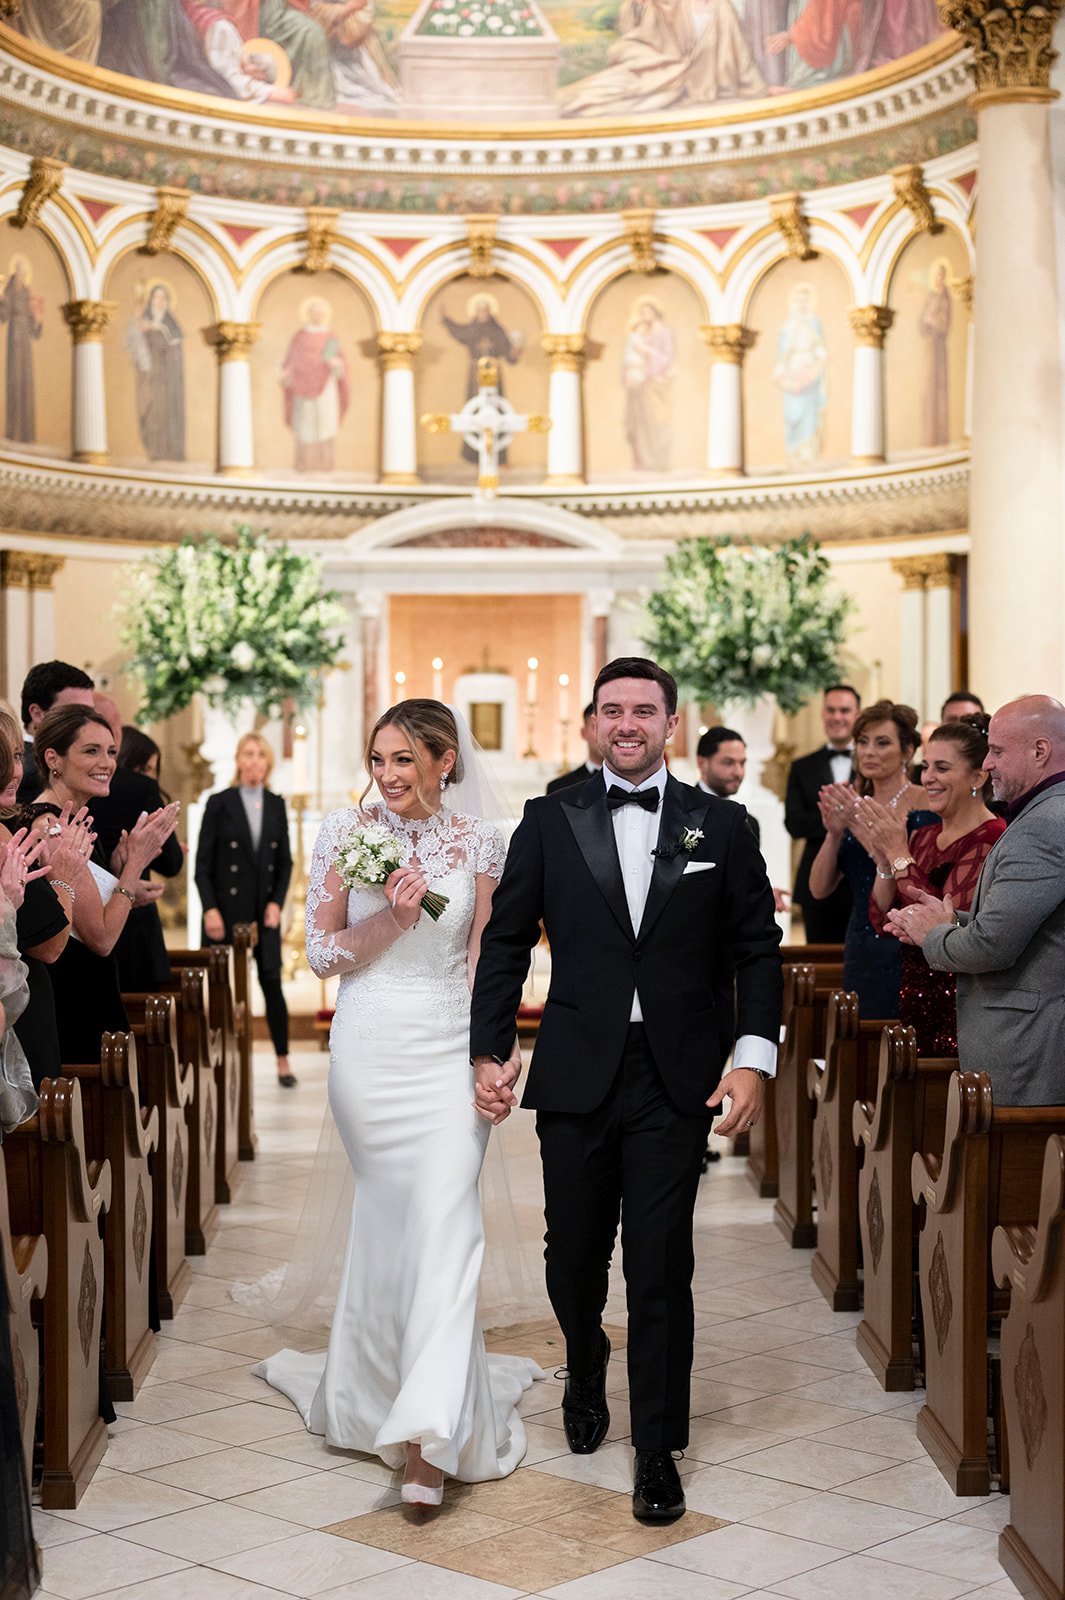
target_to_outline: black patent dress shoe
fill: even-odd
[[[277,1080],[279,1085],[286,1088],[290,1088],[296,1086],[298,1082],[297,1077],[291,1073],[287,1073],[278,1076]]]
[[[642,1521],[673,1521],[685,1514],[686,1508],[684,1494],[676,1464],[670,1451],[656,1450],[636,1450],[635,1457],[633,1503],[633,1516]]]
[[[599,1367],[590,1375],[583,1377],[567,1376],[562,1404],[564,1427],[570,1450],[574,1453],[585,1454],[594,1452],[604,1440],[610,1426],[610,1415],[606,1400],[605,1386],[607,1366],[611,1350],[609,1339],[602,1333],[602,1354]]]

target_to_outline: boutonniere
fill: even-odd
[[[666,860],[675,858],[683,851],[690,854],[696,849],[705,836],[703,830],[695,828],[685,828],[672,846],[658,848],[652,851],[652,856],[658,859]]]

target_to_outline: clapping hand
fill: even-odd
[[[870,855],[882,866],[899,857],[910,855],[906,828],[895,813],[871,797],[867,796],[857,798],[854,806],[851,829]]]
[[[85,805],[71,816],[72,806],[68,803],[49,829],[45,841],[50,877],[72,884],[85,869],[96,840],[92,818]]]
[[[941,900],[924,892],[919,892],[915,903],[889,912],[886,921],[886,931],[899,938],[902,942],[920,948],[933,928],[956,923],[957,919],[952,898],[948,895]]]
[[[173,831],[180,809],[180,801],[174,801],[151,814],[142,813],[131,831],[121,834],[116,852],[125,846],[126,857],[121,872],[132,867],[138,876],[158,854],[163,844]]]
[[[819,792],[818,805],[822,822],[827,834],[831,836],[840,836],[850,825],[857,797],[856,790],[849,784],[832,783],[824,786]]]
[[[5,843],[0,854],[0,889],[16,911],[23,905],[26,884],[48,873],[47,863],[39,866],[35,865],[42,857],[44,850],[44,841],[36,834],[25,828],[21,828]]]

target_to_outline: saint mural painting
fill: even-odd
[[[162,279],[140,286],[141,305],[126,325],[124,344],[134,372],[136,411],[141,441],[148,460],[184,461],[185,457],[185,367],[183,330],[175,315],[176,297],[170,284]]]
[[[298,106],[373,116],[442,114],[454,118],[503,115],[508,102],[526,116],[631,116],[757,98],[853,75],[891,62],[933,41],[943,31],[934,0],[541,0],[337,0],[113,0],[23,0],[15,25],[30,39],[71,57],[140,79],[254,104]],[[448,101],[439,99],[440,70],[448,74]]]
[[[6,326],[4,438],[17,443],[35,443],[37,438],[34,369],[34,345],[41,337],[44,330],[44,303],[41,296],[32,291],[32,268],[26,255],[16,254],[11,258],[7,279],[0,294],[0,322]]]

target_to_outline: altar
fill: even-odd
[[[558,36],[535,0],[483,0],[482,4],[447,0],[422,0],[398,41],[399,76],[406,110],[415,116],[476,119],[537,120],[555,117],[561,48]]]

